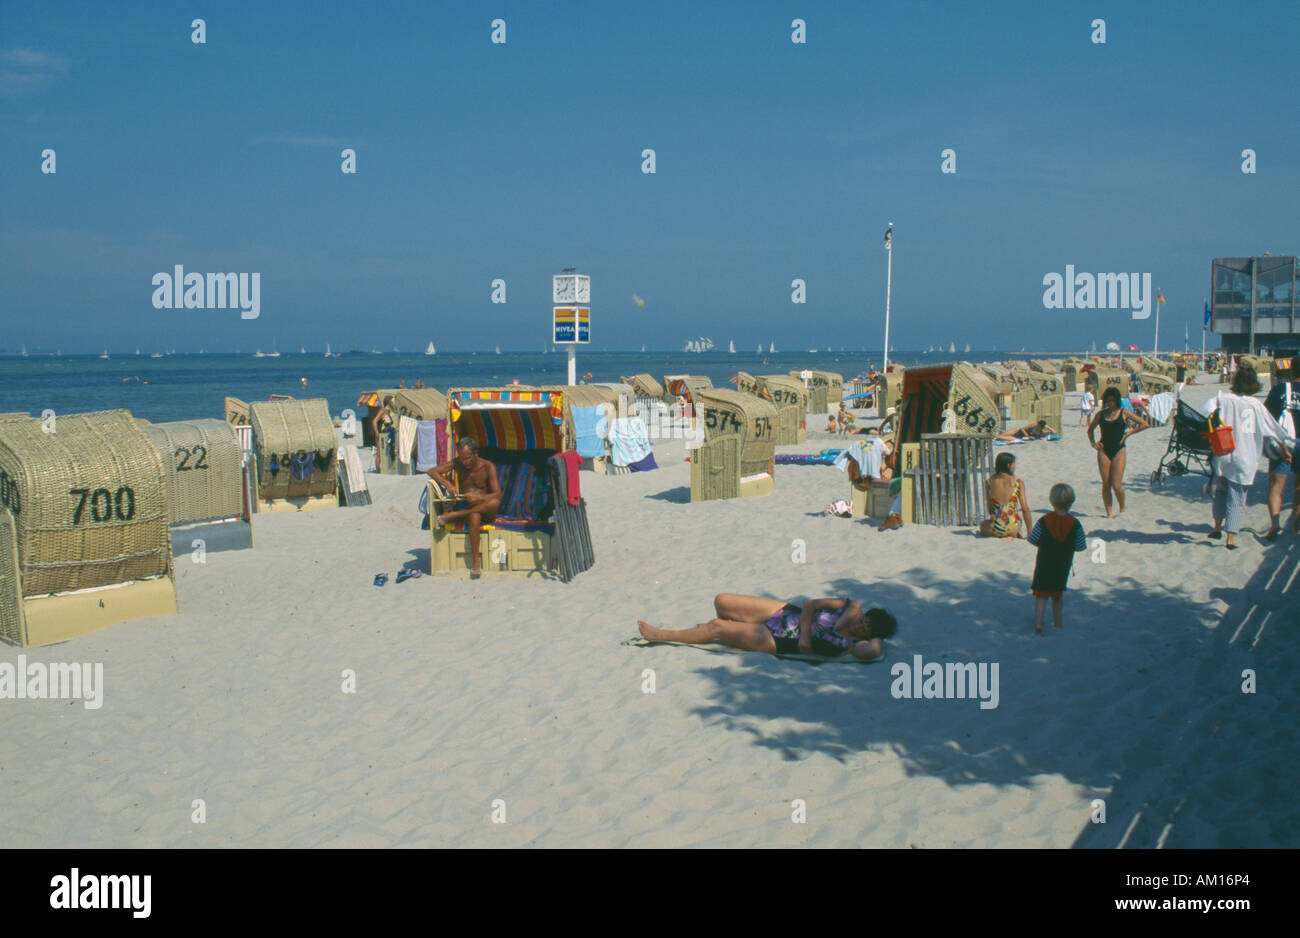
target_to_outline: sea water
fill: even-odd
[[[327,359],[320,352],[257,358],[250,354],[178,354],[157,358],[124,353],[104,360],[95,355],[60,355],[0,356],[0,412],[26,412],[37,416],[47,409],[62,414],[121,408],[152,422],[223,417],[226,395],[252,402],[277,394],[303,398],[326,398],[333,416],[355,407],[361,392],[412,385],[420,378],[428,388],[501,386],[517,382],[527,385],[561,385],[567,382],[567,353],[561,349],[554,353],[531,353],[347,354]],[[728,380],[741,370],[754,374],[778,374],[805,369],[836,371],[848,381],[882,359],[879,351],[743,353],[623,352],[589,352],[579,348],[576,367],[580,381],[589,373],[593,382],[615,382],[644,371],[659,380],[667,373],[708,376],[716,387],[732,387]],[[908,365],[953,361],[951,354],[895,352],[890,359]],[[996,360],[1000,354],[972,352],[961,356],[969,361]]]

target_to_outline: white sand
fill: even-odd
[[[104,662],[105,704],[97,711],[64,701],[0,701],[0,843],[12,846],[917,846],[1296,846],[1300,841],[1293,787],[1297,751],[1295,627],[1300,540],[1287,534],[1272,546],[1245,532],[1235,553],[1206,540],[1210,512],[1196,476],[1151,490],[1146,480],[1169,439],[1164,427],[1129,440],[1129,513],[1105,520],[1095,462],[1077,422],[1077,395],[1068,396],[1065,440],[1013,447],[1037,516],[1054,481],[1073,484],[1084,529],[1107,546],[1104,566],[1078,554],[1062,630],[1032,635],[1031,546],[975,540],[970,530],[911,526],[883,535],[864,523],[819,516],[826,503],[849,494],[845,475],[830,467],[779,467],[774,496],[690,505],[681,443],[657,445],[661,471],[626,478],[583,475],[598,565],[570,583],[516,578],[391,580],[405,562],[427,565],[428,535],[417,527],[418,479],[371,476],[373,508],[257,517],[257,550],[214,550],[203,565],[190,561],[188,534],[177,537],[178,617],[132,621],[63,645],[24,650],[30,660]],[[622,646],[638,617],[674,629],[706,620],[716,591],[750,592],[780,598],[851,595],[892,609],[902,626],[884,664],[814,666],[757,655]],[[913,658],[999,663],[1000,706],[984,711],[975,700],[894,700],[890,665]],[[1266,530],[1262,472],[1248,510],[1248,528]],[[1244,668],[1257,669],[1259,693],[1240,692]],[[1089,823],[1093,798],[1106,800],[1107,823]],[[804,451],[839,445],[815,429]],[[341,693],[343,669],[356,670],[357,694]],[[492,800],[505,799],[507,823],[491,823]],[[793,799],[806,801],[807,823],[791,823]],[[645,668],[655,669],[657,694],[641,692]],[[807,564],[791,562],[794,540],[806,541]],[[191,823],[194,799],[206,802],[207,823]],[[382,590],[369,585],[377,571],[391,576]],[[1197,402],[1214,389],[1188,389]]]

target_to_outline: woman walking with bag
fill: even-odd
[[[1236,549],[1235,536],[1240,530],[1246,502],[1247,490],[1253,484],[1258,465],[1263,455],[1265,439],[1273,439],[1284,445],[1294,446],[1296,438],[1288,435],[1260,401],[1252,396],[1262,389],[1254,367],[1242,362],[1234,375],[1230,391],[1221,393],[1209,402],[1211,416],[1217,414],[1223,426],[1229,428],[1231,449],[1216,448],[1216,453],[1212,458],[1215,486],[1213,505],[1214,528],[1209,537],[1216,540],[1222,538],[1226,526],[1226,545],[1228,549]]]

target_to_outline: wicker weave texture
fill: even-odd
[[[13,516],[4,508],[0,508],[0,638],[14,645],[26,645],[16,541],[16,535]]]
[[[978,380],[973,369],[964,365],[954,365],[949,386],[949,404],[956,418],[955,432],[965,434],[996,434],[1001,425],[1001,415],[995,401],[987,392],[987,382]]]
[[[14,517],[23,595],[29,596],[109,585],[171,573],[171,553],[163,465],[152,445],[127,411],[122,410],[58,416],[52,433],[41,420],[9,422],[0,435],[0,499]]]
[[[294,497],[327,495],[335,492],[337,484],[337,438],[325,399],[312,399],[271,402],[255,402],[249,405],[257,463],[259,496],[264,500]],[[311,473],[306,479],[294,479],[288,462],[292,459],[313,458]]]
[[[774,457],[778,422],[776,406],[760,398],[728,389],[701,390],[696,397],[697,406],[701,409],[706,442],[725,436],[739,436],[742,442],[740,456],[740,473],[743,477],[771,471]]]
[[[234,428],[223,420],[205,419],[196,421],[159,423],[141,427],[157,451],[164,465],[170,523],[175,524],[241,516],[243,509],[242,478],[242,453]]]

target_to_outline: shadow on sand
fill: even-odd
[[[1094,825],[1082,814],[1075,847],[1107,847],[1296,845],[1300,838],[1288,782],[1295,739],[1292,727],[1274,728],[1259,713],[1277,710],[1296,685],[1293,666],[1268,678],[1277,700],[1241,694],[1241,669],[1256,665],[1241,636],[1262,631],[1275,657],[1289,654],[1300,590],[1295,573],[1300,544],[1286,553],[1289,575],[1270,564],[1243,590],[1224,590],[1210,602],[1198,602],[1177,588],[1112,576],[1104,607],[1082,592],[1067,594],[1065,631],[1034,637],[1025,577],[1003,572],[954,581],[917,568],[886,582],[833,580],[826,595],[853,596],[893,611],[901,627],[878,668],[810,668],[757,656],[741,672],[715,668],[702,672],[714,690],[694,712],[706,721],[749,736],[753,743],[796,761],[817,754],[860,766],[873,750],[892,750],[910,775],[935,777],[951,785],[1032,786],[1037,776],[1059,776],[1106,803],[1107,823]],[[977,700],[913,700],[893,698],[894,668],[916,654],[926,661],[1000,662],[999,706],[982,710]],[[1254,818],[1225,818],[1220,786],[1231,786],[1233,804],[1271,804],[1274,812],[1262,828]],[[1253,712],[1252,727],[1263,736],[1229,741]],[[1089,680],[1090,669],[1109,671],[1103,681]],[[1249,759],[1233,753],[1234,744],[1251,748]],[[1221,601],[1230,605],[1224,624],[1220,625]],[[1197,818],[1183,832],[1180,816]],[[1286,733],[1292,748],[1280,744],[1279,731]]]

